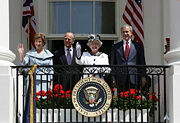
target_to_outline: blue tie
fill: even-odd
[[[71,63],[71,52],[70,54],[71,49],[67,49],[67,61],[69,66]]]

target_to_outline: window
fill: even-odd
[[[69,31],[74,33],[76,38],[75,44],[78,40],[82,47],[82,51],[84,51],[88,50],[87,43],[87,36],[92,33],[95,34],[100,34],[101,38],[101,40],[103,43],[102,47],[100,49],[101,52],[107,53],[110,58],[111,47],[114,42],[118,40],[119,36],[119,32],[120,28],[118,28],[120,23],[120,9],[119,5],[122,3],[118,0],[48,0],[48,33],[47,37],[48,41],[48,49],[53,52],[54,51],[58,49],[60,49],[64,46],[63,41],[64,34]]]
[[[115,34],[115,4],[112,0],[98,1],[87,0],[83,1],[75,1],[71,0],[67,1],[55,0],[57,1],[50,1],[49,4],[49,33],[52,34],[63,34],[69,31],[70,31],[76,34],[88,34],[92,33],[101,34]]]

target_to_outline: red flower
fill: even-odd
[[[60,93],[62,95],[64,95],[65,91],[64,93],[64,90],[60,90],[59,94]]]
[[[65,94],[64,90],[60,90],[61,97],[64,98],[65,97],[64,94]]]
[[[134,93],[138,93],[138,90],[136,89],[130,89],[130,93],[134,95],[136,94]]]
[[[50,99],[53,93],[51,90],[49,90],[46,92],[46,96],[48,93],[48,101]]]
[[[123,97],[124,94],[124,97],[129,98],[130,94],[132,98],[133,97],[134,98],[136,93],[138,93],[138,90],[136,89],[130,89],[130,91],[127,91],[123,93],[124,92],[120,92],[120,98],[124,98]]]
[[[50,90],[49,89],[46,93],[46,95],[49,94],[47,95],[52,96],[53,92]]]
[[[115,88],[112,88],[111,91],[112,93],[112,91],[115,92]]]
[[[43,89],[42,91],[42,95],[43,97],[46,96],[46,93]],[[41,96],[41,91],[40,91],[36,93],[36,96]]]
[[[154,92],[154,96],[155,95],[158,93]],[[152,92],[151,95],[153,94]]]
[[[125,97],[128,98],[129,96],[129,94],[125,94]]]
[[[40,96],[41,95],[41,91],[40,91],[36,93],[36,96]]]
[[[158,102],[158,98],[156,96],[156,92],[154,92],[154,95],[152,92],[150,96],[149,96],[152,101],[153,99],[154,96],[154,101],[157,102]]]
[[[69,91],[66,91],[66,98],[70,97],[71,93],[71,90],[67,90]]]
[[[39,99],[36,95],[36,101],[40,100]]]
[[[54,98],[57,98],[58,96],[58,94],[56,94],[55,93]]]
[[[123,92],[120,92],[120,98],[124,97],[123,96]]]
[[[63,89],[62,86],[63,85],[56,84],[54,88],[54,92],[56,93],[60,92],[58,91]]]
[[[129,95],[129,91],[127,91],[126,90],[125,95]]]
[[[127,99],[129,96],[129,91],[124,92],[126,93],[120,92],[120,98],[123,98],[125,96]],[[124,96],[124,94],[125,94],[125,95]]]
[[[141,99],[141,96],[137,96],[136,99],[139,100]]]
[[[57,98],[60,94],[61,98],[64,98],[65,96],[64,96],[65,93],[64,90],[60,90],[59,92],[54,95],[54,98]],[[69,92],[67,91],[66,93],[68,94],[68,93],[70,93],[70,91]],[[68,93],[67,92],[68,92]],[[69,95],[70,95],[70,94]]]
[[[64,98],[64,95],[61,95],[62,98]]]
[[[136,89],[130,89],[131,98],[132,96],[134,98],[136,93],[138,93],[138,90]]]

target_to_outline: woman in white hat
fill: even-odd
[[[77,53],[76,63],[80,65],[109,65],[108,55],[104,53],[100,52],[99,53],[99,48],[101,47],[103,43],[100,41],[100,37],[98,34],[97,36],[93,34],[92,34],[88,36],[88,42],[87,44],[91,50],[91,52],[83,52],[81,56],[81,47],[77,41],[76,47]],[[105,73],[109,73],[110,71],[111,70],[107,67],[87,67],[83,69],[84,76],[82,77],[87,77],[94,76],[98,77],[103,78],[104,74]]]

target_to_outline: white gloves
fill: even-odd
[[[81,46],[78,41],[76,44],[77,57],[79,59],[81,56]]]

